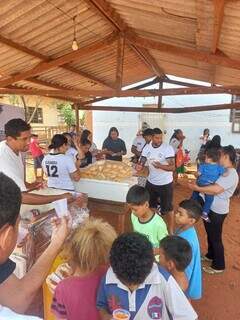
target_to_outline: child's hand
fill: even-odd
[[[65,217],[61,218],[54,218],[51,220],[52,226],[52,231],[51,244],[61,248],[70,231],[69,220],[69,218]]]
[[[71,270],[70,266],[66,263],[59,265],[55,272],[54,272],[47,276],[46,282],[51,293],[54,294],[56,288],[59,283],[64,279],[72,275],[73,273],[72,268]]]

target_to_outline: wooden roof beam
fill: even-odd
[[[156,61],[148,51],[144,48],[140,48],[132,44],[131,45],[132,50],[139,56],[139,57],[148,67],[154,74],[161,78],[166,76],[163,70],[158,65]]]
[[[177,85],[187,87],[207,87],[207,85],[202,85],[191,83],[186,82],[178,80],[176,80],[168,78],[164,78],[162,81],[164,82],[162,83],[168,83]]]
[[[240,86],[228,86],[224,87],[218,86],[213,87],[189,87],[183,88],[157,89],[150,89],[136,90],[134,89],[118,91],[116,90],[86,90],[82,89],[62,90],[54,90],[28,89],[24,89],[20,88],[16,89],[8,88],[4,88],[0,89],[0,94],[4,94],[37,95],[45,95],[66,96],[73,97],[79,99],[82,97],[143,97],[164,96],[183,95],[187,95],[218,94],[240,94]]]
[[[213,34],[213,38],[211,51],[215,54],[217,51],[220,37],[222,25],[223,24],[224,12],[225,0],[213,0],[214,10],[214,17]]]
[[[57,96],[48,94],[46,95],[40,95],[48,98],[51,98],[59,100],[67,101],[75,103],[82,103],[82,100],[71,97],[63,96]],[[21,89],[21,88],[15,85],[9,85],[7,88],[16,90]]]
[[[119,32],[123,32],[123,33],[129,29],[129,26],[125,23],[121,17],[116,11],[114,8],[112,8],[110,4],[104,0],[85,0],[85,1],[93,10],[98,12],[113,28]],[[164,75],[164,71],[159,67],[156,61],[146,49],[138,48],[134,45],[130,43],[128,43],[129,46],[153,73],[158,76],[162,76]]]
[[[2,43],[21,52],[25,53],[33,57],[35,57],[43,61],[48,62],[53,60],[53,59],[34,50],[28,48],[9,39],[1,35],[0,36],[0,43]],[[86,79],[103,86],[114,89],[114,88],[113,84],[108,83],[91,75],[86,72],[79,70],[76,69],[67,64],[60,66],[61,68],[69,71],[82,77],[86,78]],[[34,79],[29,79],[32,80]]]
[[[154,79],[142,84],[132,87],[131,90],[134,89],[142,89],[148,87],[157,83],[159,83],[159,79],[157,77],[155,78]],[[94,103],[109,99],[111,98],[106,97],[102,97],[100,98],[95,98],[88,101],[83,102],[83,105],[85,105]]]
[[[210,53],[205,51],[192,49],[188,48],[179,47],[174,45],[168,44],[153,40],[137,36],[130,32],[126,33],[126,38],[132,43],[138,46],[152,50],[156,50],[179,56],[193,60],[208,63],[214,65],[220,65],[226,67],[240,70],[240,60],[238,60],[227,57],[217,54]]]
[[[225,104],[213,105],[203,106],[185,107],[181,108],[171,107],[154,108],[138,107],[116,106],[80,106],[79,109],[86,110],[107,111],[114,111],[133,112],[137,112],[158,113],[190,113],[195,112],[212,111],[229,109],[233,109],[240,110],[240,103],[232,103],[230,104]]]
[[[104,38],[90,45],[84,47],[60,57],[55,59],[48,62],[42,62],[33,68],[27,71],[25,71],[16,75],[10,76],[9,78],[0,81],[0,87],[4,87],[12,84],[19,81],[27,79],[33,77],[50,70],[63,65],[77,60],[84,56],[96,51],[97,50],[103,47],[103,46],[111,44],[116,38],[116,33],[112,33],[111,35]]]
[[[125,39],[123,35],[120,35],[118,39],[117,48],[117,61],[116,78],[116,88],[119,92],[121,90],[123,81],[123,71],[124,57]]]

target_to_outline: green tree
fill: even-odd
[[[76,119],[74,110],[72,109],[72,105],[69,103],[58,103],[58,107],[60,111],[60,114],[63,116],[64,120],[68,127],[76,123]]]

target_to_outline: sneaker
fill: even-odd
[[[207,258],[205,255],[201,255],[201,261],[212,262],[212,259]]]
[[[210,220],[208,216],[208,214],[203,212],[201,217],[202,217],[203,220],[207,222],[210,222]]]
[[[156,213],[161,216],[162,216],[161,211],[161,207],[159,204],[156,209]]]
[[[220,274],[224,272],[224,270],[218,270],[213,268],[209,266],[207,267],[203,266],[202,268],[204,272],[212,275],[215,274]]]

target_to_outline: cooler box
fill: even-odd
[[[128,191],[130,187],[138,183],[137,177],[132,177],[120,182],[111,181],[103,180],[87,179],[83,178],[79,180],[81,181],[75,183],[75,191],[85,193],[87,193],[89,198],[92,198],[104,200],[109,200],[119,202],[126,202],[126,196]]]

